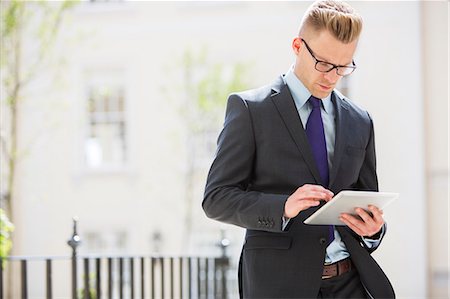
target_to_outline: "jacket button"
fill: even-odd
[[[326,243],[326,239],[324,238],[320,238],[319,241],[320,244],[322,245]]]

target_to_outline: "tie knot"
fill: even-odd
[[[320,108],[321,102],[321,100],[313,96],[311,96],[308,101],[310,102],[313,108]]]

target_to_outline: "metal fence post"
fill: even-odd
[[[221,240],[219,244],[219,246],[221,250],[220,267],[221,271],[221,297],[222,299],[226,299],[228,294],[227,285],[227,272],[229,264],[229,258],[226,251],[228,246],[230,245],[230,241],[225,237],[225,232],[223,229],[221,232]]]
[[[4,260],[1,256],[0,258],[0,299],[3,299],[3,262]]]
[[[67,241],[68,245],[72,248],[72,299],[77,299],[77,247],[81,244],[81,240],[78,234],[77,233],[77,225],[78,219],[77,217],[73,217],[73,234],[71,238]]]

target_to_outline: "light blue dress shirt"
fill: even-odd
[[[287,84],[292,95],[304,129],[306,129],[306,124],[312,109],[308,102],[311,95],[309,91],[293,72],[293,67],[291,67],[284,77],[285,83]],[[334,154],[335,136],[335,111],[334,106],[331,100],[331,94],[322,100],[321,112],[326,142],[329,170],[333,167],[332,163]],[[334,228],[334,233],[335,239],[326,249],[325,263],[333,263],[349,257],[349,254],[337,230]],[[380,243],[381,236],[379,240],[362,239],[369,248],[376,246]],[[283,219],[283,230],[289,221],[289,219]]]

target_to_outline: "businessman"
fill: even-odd
[[[341,219],[345,226],[318,226],[306,225],[302,222],[341,190],[363,190],[378,191],[376,168],[373,124],[369,114],[336,90],[335,86],[342,77],[350,75],[357,67],[353,58],[362,27],[362,19],[348,4],[338,1],[316,1],[308,8],[302,20],[298,36],[293,39],[292,46],[296,61],[290,69],[271,84],[260,88],[229,95],[224,126],[219,138],[216,156],[209,173],[202,207],[209,218],[247,228],[239,265],[239,290],[241,298],[395,298],[394,291],[388,279],[371,254],[380,244],[386,230],[381,211],[372,206],[355,208],[355,215],[343,214]]]

